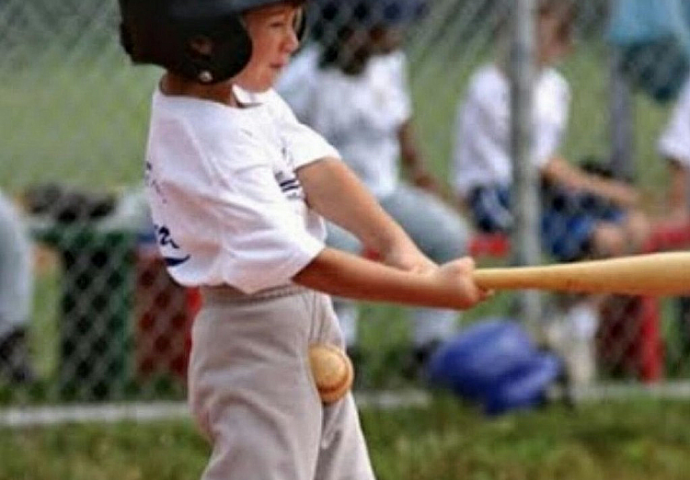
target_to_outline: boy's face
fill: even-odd
[[[252,56],[246,67],[233,79],[234,83],[247,90],[261,92],[271,88],[299,45],[299,41],[296,33],[296,27],[301,20],[302,7],[286,3],[280,3],[249,11],[244,16],[245,24],[253,45]]]
[[[559,11],[553,11],[540,14],[538,25],[538,39],[539,61],[541,66],[550,65],[567,56],[572,50],[573,45],[572,32],[572,26],[573,20],[572,15],[567,12]]]
[[[376,55],[387,54],[393,52],[401,46],[402,40],[402,31],[398,29],[380,26],[376,26],[369,29],[352,29],[342,40],[339,53],[340,56],[339,61],[342,69],[347,73],[356,75],[361,73],[365,68],[370,58]]]

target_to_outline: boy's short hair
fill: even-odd
[[[549,14],[556,13],[563,19],[571,23],[575,20],[578,14],[579,8],[578,0],[538,0],[537,7],[539,14]]]
[[[580,9],[579,0],[535,0],[535,5],[536,15],[542,16],[557,14],[563,21],[569,30],[577,19]],[[505,37],[510,30],[510,24],[514,16],[516,3],[512,1],[497,2],[495,8],[496,17],[495,30],[500,38]]]
[[[303,0],[119,0],[121,16],[120,31],[120,43],[135,64],[155,64],[191,80],[207,84],[222,82],[236,75],[246,66],[251,56],[252,43],[241,16],[245,12],[277,3],[302,4]],[[204,36],[213,42],[213,50],[209,55],[194,51],[190,47],[190,41]]]
[[[540,16],[555,16],[559,23],[559,26],[557,34],[560,40],[568,42],[572,40],[573,30],[579,11],[579,7],[578,0],[539,0],[538,5],[538,12]]]

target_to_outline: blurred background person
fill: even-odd
[[[659,154],[667,161],[669,172],[669,180],[665,203],[666,220],[672,229],[680,228],[685,229],[690,222],[690,79],[686,79],[684,86],[675,104],[668,122],[662,131],[658,143]],[[678,303],[679,325],[679,339],[682,352],[686,355],[690,350],[690,297],[681,297]]]
[[[18,210],[11,199],[0,192],[0,381],[4,380],[14,384],[28,383],[34,380],[35,375],[29,360],[28,337],[28,328],[31,315],[33,292],[32,245],[24,223]]]
[[[669,175],[669,188],[667,198],[667,210],[669,218],[682,222],[690,222],[690,80],[686,80],[685,85],[674,107],[672,114],[659,139],[658,146],[659,152],[668,161]]]
[[[406,26],[422,16],[427,7],[423,0],[319,0],[313,2],[311,35],[313,39],[292,62],[277,85],[277,90],[291,106],[299,119],[319,132],[340,151],[344,160],[375,195],[385,210],[398,221],[424,253],[438,264],[465,255],[469,228],[455,210],[440,198],[438,184],[429,172],[413,132],[412,105],[408,83],[406,57],[401,45]],[[456,331],[458,312],[433,309],[419,308],[413,310],[412,354],[409,358],[408,374],[416,374],[437,345]],[[335,307],[351,354],[355,360],[363,354],[357,346],[358,307],[350,301],[335,300]],[[352,252],[359,252],[361,247],[356,238],[334,225],[329,225],[327,244]],[[401,164],[406,180],[401,179]]]
[[[648,221],[642,213],[634,209],[638,201],[638,193],[630,185],[593,174],[567,161],[559,151],[568,123],[571,93],[567,80],[554,66],[571,52],[573,47],[572,31],[577,12],[577,1],[539,0],[536,29],[537,67],[534,89],[534,113],[532,157],[540,173],[542,201],[541,238],[544,250],[558,261],[572,261],[590,257],[606,257],[632,253],[639,249],[648,234]],[[476,228],[481,231],[509,233],[515,224],[510,202],[513,174],[510,146],[510,82],[507,71],[507,50],[500,52],[495,62],[481,67],[472,75],[464,98],[458,107],[451,169],[454,189],[463,206],[467,209]],[[599,301],[591,297],[561,296],[558,300],[562,322],[553,322],[550,331],[551,341],[565,359],[572,378],[579,383],[588,383],[595,376],[595,358],[594,339],[598,323]]]

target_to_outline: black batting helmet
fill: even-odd
[[[210,84],[223,81],[234,76],[242,70],[251,59],[252,43],[240,15],[249,10],[281,2],[278,0],[119,0],[121,15],[120,34],[121,44],[134,63],[159,65],[186,78],[202,83]],[[205,54],[191,49],[190,42],[201,37],[209,38],[213,43],[212,52]],[[289,3],[299,4],[303,1],[294,0]]]

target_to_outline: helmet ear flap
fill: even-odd
[[[200,35],[190,38],[185,46],[185,55],[189,63],[190,75],[195,75],[197,81],[206,84],[214,82],[214,75],[212,69],[212,56],[216,46],[212,39],[204,35]]]
[[[184,47],[184,52],[178,72],[189,78],[204,84],[211,84],[221,82],[238,74],[247,64],[251,58],[252,48],[252,42],[239,15],[225,18],[222,22],[213,26],[207,25],[204,29],[194,25],[184,35],[187,40]]]

